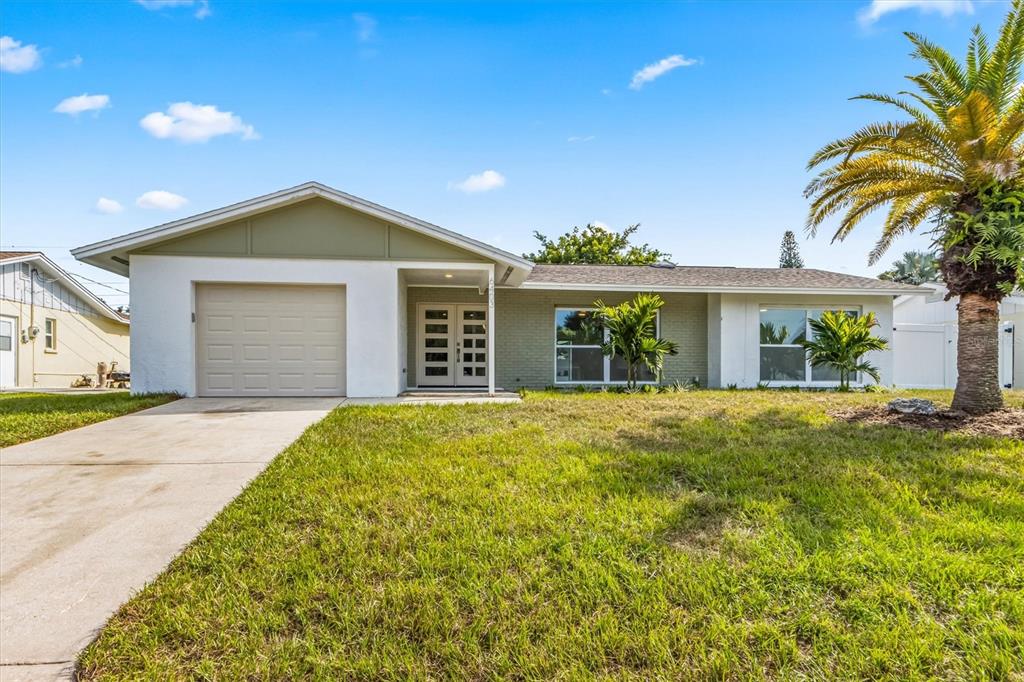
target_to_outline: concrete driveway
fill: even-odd
[[[54,679],[67,676],[79,651],[88,644],[115,610],[161,571],[274,456],[344,399],[271,398],[263,399],[187,399],[2,450],[0,456],[0,680]]]

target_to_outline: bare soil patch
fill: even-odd
[[[843,409],[831,412],[831,416],[847,422],[871,425],[890,425],[910,429],[963,433],[961,434],[1012,438],[1024,440],[1024,409],[1007,408],[987,415],[972,416],[958,411],[942,410],[933,415],[905,414],[890,411],[885,405]]]

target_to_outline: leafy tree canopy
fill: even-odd
[[[651,264],[667,259],[670,254],[653,249],[646,244],[638,245],[630,244],[630,237],[639,229],[639,224],[631,225],[621,232],[615,232],[599,225],[589,224],[582,228],[576,226],[570,231],[552,240],[535,230],[534,235],[540,242],[540,248],[536,253],[524,254],[524,257],[536,263],[563,264],[599,264],[636,265]]]

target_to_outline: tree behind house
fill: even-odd
[[[779,268],[804,268],[804,262],[799,253],[798,245],[793,231],[787,230],[784,234],[781,246],[779,264]]]
[[[639,265],[655,263],[666,259],[671,255],[649,247],[647,244],[638,245],[630,244],[630,237],[639,229],[639,224],[631,225],[621,232],[612,231],[598,225],[588,224],[583,228],[575,227],[569,232],[552,239],[535,230],[534,235],[541,245],[540,249],[534,253],[524,254],[524,257],[536,263],[557,264],[594,264]]]
[[[934,254],[922,251],[909,251],[904,253],[900,260],[893,262],[891,269],[878,275],[879,279],[917,285],[927,282],[935,282],[941,279],[938,260]]]

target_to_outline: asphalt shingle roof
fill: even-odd
[[[529,284],[553,284],[605,286],[680,287],[735,289],[765,288],[796,289],[904,290],[908,292],[921,291],[917,286],[816,269],[679,266],[559,265],[537,264],[525,281]]]

